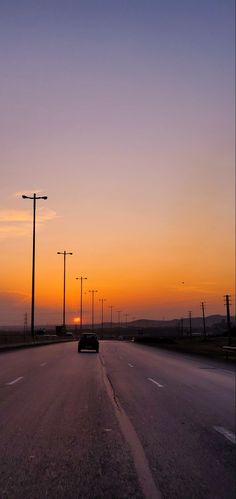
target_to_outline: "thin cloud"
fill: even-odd
[[[8,222],[17,223],[21,223],[30,222],[32,219],[32,213],[31,211],[19,210],[14,210],[10,209],[12,210],[0,210],[0,222],[3,223],[10,223]]]
[[[21,224],[17,225],[11,224],[12,225],[2,224],[2,227],[0,224],[0,239],[7,239],[16,237],[20,237],[29,235],[31,233],[30,226],[29,224]]]
[[[32,230],[32,210],[12,210],[0,210],[0,239],[12,238],[26,236],[30,234]],[[56,219],[57,215],[55,211],[42,207],[37,209],[37,213],[36,222],[38,227],[43,227],[44,223]]]
[[[4,308],[9,305],[16,307],[20,306],[23,304],[28,303],[30,298],[29,295],[26,295],[21,293],[6,291],[1,291],[0,294],[0,308]]]
[[[27,222],[31,223],[32,221],[32,210],[16,210],[10,209],[12,210],[0,210],[0,222],[3,223],[27,223]],[[56,218],[57,216],[56,211],[45,208],[39,208],[37,211],[37,222],[42,223],[46,221],[52,220]]]

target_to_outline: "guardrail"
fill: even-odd
[[[226,360],[228,360],[229,354],[235,354],[236,352],[236,346],[224,346],[222,347],[224,352],[225,352]]]
[[[70,342],[75,341],[74,337],[70,338],[64,338],[56,337],[53,340],[48,338],[49,339],[43,338],[37,339],[35,342],[31,341],[10,343],[0,344],[0,352],[2,352],[13,349],[18,349],[36,347],[46,345],[52,345],[57,343]]]

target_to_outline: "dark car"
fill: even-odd
[[[99,350],[99,342],[96,334],[92,333],[82,333],[80,337],[78,343],[78,352],[81,352],[81,350],[95,350],[98,354]]]

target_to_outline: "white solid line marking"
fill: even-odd
[[[231,432],[223,427],[217,426],[213,426],[213,427],[217,432],[221,434],[232,443],[235,444],[236,444],[236,435],[232,432]]]
[[[163,385],[162,385],[153,379],[152,378],[148,378],[148,380],[155,384],[160,388],[163,388]]]
[[[42,367],[46,365],[46,362],[42,363],[39,365]]]
[[[128,366],[132,368],[134,367],[132,364],[128,363]]]
[[[11,382],[5,384],[9,385],[12,385],[16,383],[22,379],[23,379],[23,377],[19,377],[17,378]]]
[[[161,495],[159,492],[158,486],[155,484],[149,464],[147,460],[146,455],[138,436],[129,418],[120,403],[114,391],[112,383],[105,369],[101,363],[102,372],[104,381],[108,395],[113,405],[116,417],[125,440],[126,440],[128,446],[131,453],[141,488],[143,492],[143,497],[147,499],[161,499]]]

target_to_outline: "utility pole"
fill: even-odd
[[[57,254],[63,255],[64,267],[63,265],[64,270],[63,275],[64,276],[63,281],[63,329],[65,332],[66,326],[66,257],[67,255],[71,255],[74,253],[64,251],[62,252],[57,252]]]
[[[103,325],[104,327],[103,318],[103,311],[104,307],[103,305],[106,300],[105,298],[101,298],[100,300],[99,298],[99,302],[101,302],[101,328],[103,333]]]
[[[28,316],[27,312],[25,312],[24,317],[24,331],[26,334],[28,327]]]
[[[110,305],[112,306],[109,306],[110,310],[110,326],[112,330],[113,324],[113,320],[112,322],[113,318],[113,310],[114,306]]]
[[[82,333],[83,321],[83,288],[83,280],[87,280],[87,277],[82,277],[76,277],[76,280],[80,280],[80,333]]]
[[[88,291],[91,293],[92,293],[92,331],[94,328],[94,293],[98,292],[99,291],[93,289]]]
[[[203,323],[203,327],[204,341],[206,338],[206,329],[205,314],[205,302],[201,302],[202,315]]]
[[[231,296],[227,294],[223,297],[225,298],[225,303],[227,315],[227,319],[228,337],[228,346],[231,346],[232,341],[231,334],[231,325],[230,308],[230,302]]]
[[[191,316],[192,312],[190,310],[189,313],[189,333],[192,338],[192,314]]]
[[[35,300],[35,236],[36,214],[36,200],[43,199],[43,200],[47,200],[47,196],[36,196],[36,193],[34,193],[33,196],[30,196],[22,195],[23,200],[24,199],[29,199],[33,200],[33,242],[32,247],[33,245],[32,252],[32,286],[31,307],[31,335],[33,340],[35,340],[34,322]]]
[[[123,314],[125,315],[125,319],[126,329],[128,328],[127,319],[127,318],[129,314],[125,313],[127,314]]]
[[[180,324],[181,336],[185,335],[184,334],[184,326],[183,322],[184,322],[183,318],[180,319]]]
[[[120,320],[121,315],[121,311],[119,311],[121,310],[117,311],[118,317],[118,326],[120,330],[121,327],[121,318]]]

